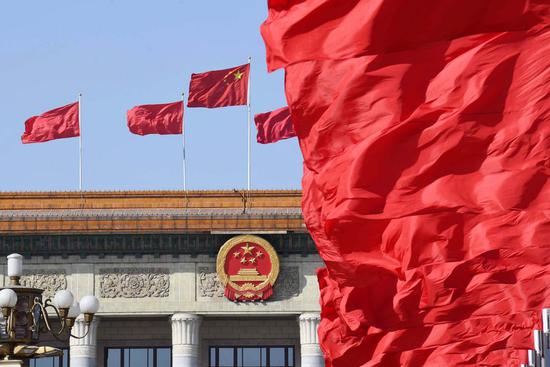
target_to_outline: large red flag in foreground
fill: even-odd
[[[271,0],[269,17],[262,27],[270,69],[286,67],[286,96],[304,156],[304,219],[328,268],[319,272],[323,318],[318,332],[329,367],[374,366],[517,366],[525,357],[523,349],[532,348],[531,329],[537,327],[539,309],[550,305],[550,184],[547,177],[550,171],[550,4],[546,0],[428,1],[420,3],[401,0]]]
[[[25,121],[25,131],[21,138],[23,144],[32,143],[44,142],[57,139],[76,137],[80,136],[79,119],[79,103],[76,102],[71,104],[48,111],[38,116],[33,116]]]
[[[273,143],[283,139],[291,138],[296,136],[290,117],[290,112],[288,107],[284,107],[273,111],[264,113],[256,114],[254,117],[255,123],[257,130],[257,142],[263,144]]]
[[[163,135],[172,134],[182,134],[183,118],[183,101],[164,104],[156,104],[135,106],[127,112],[127,124],[130,132],[138,135],[159,134]]]
[[[230,106],[246,105],[248,102],[248,85],[250,70],[250,64],[246,64],[227,69],[211,71],[197,74],[192,74],[189,89],[188,107],[199,107],[214,108]]]

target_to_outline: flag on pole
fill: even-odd
[[[290,116],[290,111],[288,107],[284,107],[273,111],[265,113],[256,114],[254,118],[257,129],[257,142],[263,144],[273,143],[283,139],[291,138],[296,136]]]
[[[284,66],[286,95],[304,156],[303,216],[327,268],[319,273],[322,311],[318,337],[329,367],[366,366],[519,366],[532,342],[532,330],[540,320],[539,311],[550,304],[550,257],[548,251],[550,196],[550,98],[550,6],[547,0],[425,1],[421,3],[389,0],[343,2],[339,0],[270,1],[269,17],[262,27],[271,70]]]
[[[25,131],[21,138],[22,144],[45,142],[52,140],[66,138],[76,137],[80,136],[79,117],[79,103],[75,102],[46,112],[38,116],[33,116],[25,121]]]
[[[141,135],[158,134],[162,135],[177,134],[182,134],[183,116],[183,101],[173,102],[174,103],[141,105],[134,107],[127,112],[127,124],[130,132],[134,134]]]
[[[248,101],[248,85],[250,70],[250,64],[246,64],[227,69],[211,71],[197,74],[192,74],[189,88],[188,107],[197,107],[216,108],[221,107],[247,105]]]

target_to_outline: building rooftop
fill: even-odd
[[[234,191],[123,191],[89,192],[12,192],[0,193],[0,234],[56,234],[145,233],[175,233],[237,231],[243,232],[252,231],[283,231],[306,232],[300,208],[301,190],[272,190]]]

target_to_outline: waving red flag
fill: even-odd
[[[247,105],[248,101],[248,84],[250,69],[250,64],[245,64],[237,67],[222,70],[218,70],[197,74],[192,74],[189,89],[188,107],[199,107],[214,108],[230,106]]]
[[[76,137],[80,136],[79,119],[79,103],[76,102],[71,104],[48,111],[38,116],[34,116],[26,120],[25,125],[25,131],[21,138],[23,144],[44,142],[57,139]]]
[[[304,156],[303,212],[308,227],[328,268],[321,281],[322,302],[321,343],[329,366],[517,366],[532,343],[530,331],[538,324],[538,311],[549,304],[550,258],[547,254],[550,231],[550,183],[549,176],[550,126],[550,4],[543,0],[524,0],[472,2],[432,0],[419,4],[395,0],[341,2],[333,0],[271,0],[269,17],[263,27],[270,69],[286,67],[286,95]]]
[[[296,136],[290,116],[290,111],[288,107],[284,107],[267,113],[256,114],[254,118],[258,133],[257,134],[257,142],[263,144],[273,143],[283,139],[291,138]]]
[[[164,104],[155,104],[135,106],[127,112],[127,122],[130,132],[139,135],[159,134],[163,135],[174,134],[182,134],[183,116],[183,101]]]

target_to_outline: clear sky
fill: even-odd
[[[129,133],[126,124],[126,111],[134,105],[177,101],[182,91],[187,92],[191,73],[225,68],[246,63],[248,56],[252,56],[252,113],[268,111],[285,105],[282,71],[267,74],[264,45],[258,29],[267,12],[266,0],[90,0],[19,0],[0,2],[0,191],[74,190],[78,188],[78,138],[66,139],[37,144],[21,144],[20,139],[26,118],[75,101],[79,92],[83,93],[82,111],[84,154],[84,190],[180,189],[182,185],[181,136],[137,136]],[[185,109],[189,189],[230,189],[246,187],[246,107],[229,107],[217,109]],[[300,188],[302,161],[296,138],[264,146],[256,144],[254,128],[252,151],[252,189]]]

